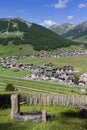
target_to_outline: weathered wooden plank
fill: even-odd
[[[78,95],[80,96],[73,95],[59,94],[27,94],[26,97],[26,102],[31,105],[34,105],[32,104],[37,105],[44,105],[44,97],[46,101],[46,105],[56,105],[71,106],[82,106],[87,104],[87,97],[86,96]]]

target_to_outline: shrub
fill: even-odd
[[[74,83],[78,85],[79,81],[79,75],[77,74],[73,75],[75,76],[75,80]]]
[[[22,50],[24,48],[20,47],[19,50]]]
[[[6,85],[5,91],[15,91],[15,86],[14,88],[13,84],[10,83]]]

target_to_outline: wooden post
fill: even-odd
[[[20,112],[19,101],[19,95],[17,94],[12,94],[11,97],[11,119],[15,119],[16,118],[18,113]]]
[[[44,96],[43,102],[44,110],[45,112],[46,110],[46,105],[47,99],[45,98],[47,98],[45,94]]]
[[[42,112],[42,121],[45,122],[46,122],[46,114],[47,116],[46,107],[46,95],[44,95],[43,103],[44,109]]]
[[[47,115],[46,111],[42,111],[42,121],[45,122],[46,122],[46,115]]]

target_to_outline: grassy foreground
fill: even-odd
[[[57,106],[48,106],[47,108],[46,106],[47,113],[51,113],[55,115],[54,120],[50,122],[51,121],[49,121],[45,123],[41,122],[43,123],[36,123],[32,121],[21,122],[19,121],[12,121],[10,118],[10,109],[8,109],[0,110],[0,130],[87,130],[87,124],[86,126],[87,121],[87,117],[85,116],[81,113],[79,108],[75,107],[71,107]],[[26,111],[26,112],[43,110],[43,107],[41,106],[28,106],[24,105],[26,106],[21,106],[21,111]]]

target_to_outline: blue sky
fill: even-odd
[[[87,21],[87,0],[1,0],[0,3],[0,18],[14,17],[18,17],[22,18],[27,21],[35,23],[40,24],[47,27],[52,25],[53,24],[57,23],[60,24],[68,22],[80,23],[84,21]]]

